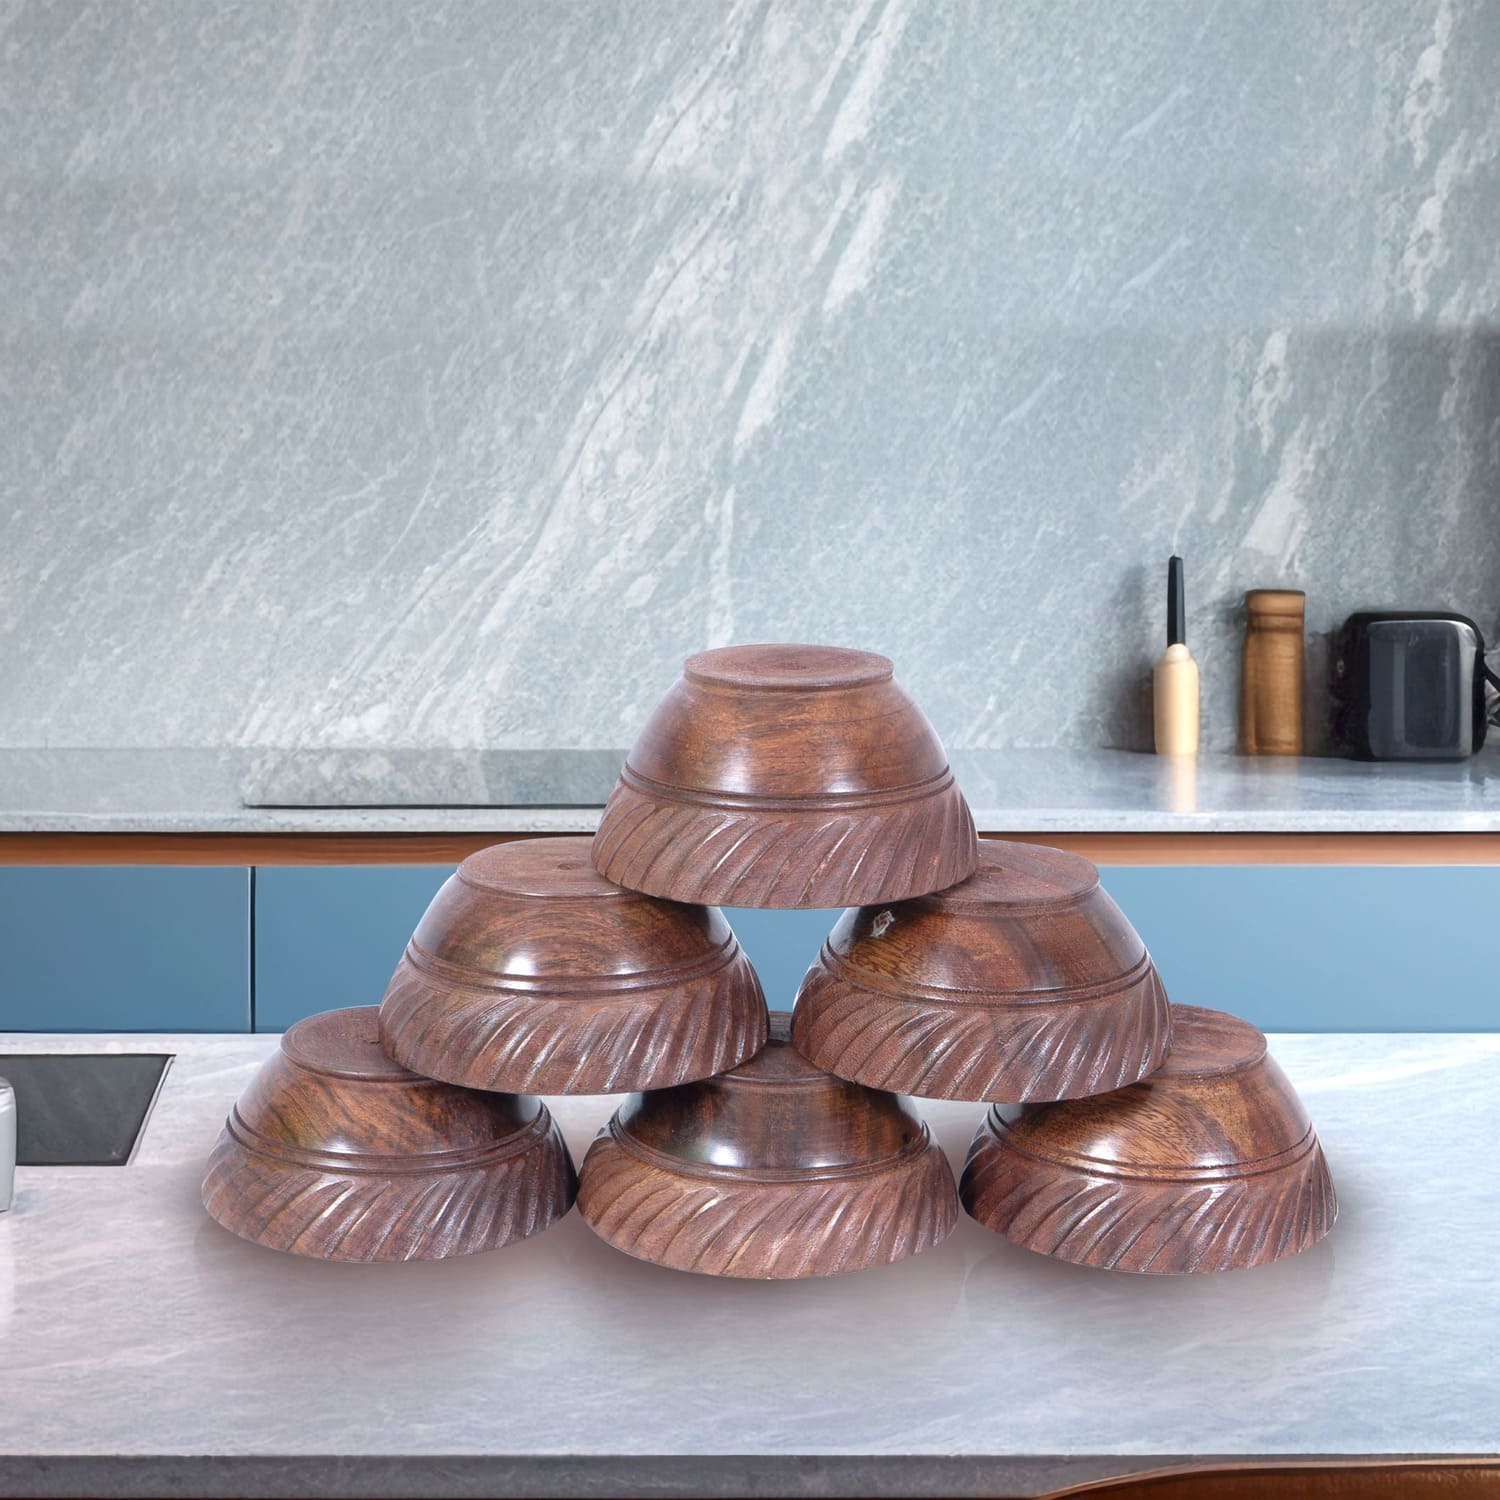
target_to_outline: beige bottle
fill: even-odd
[[[1173,555],[1169,562],[1168,591],[1168,646],[1153,672],[1155,749],[1159,756],[1192,756],[1197,754],[1199,745],[1199,675],[1197,665],[1185,641],[1185,611],[1183,565],[1181,557]]]

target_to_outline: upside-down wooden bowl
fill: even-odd
[[[540,1231],[569,1211],[576,1187],[574,1167],[560,1132],[539,1100],[525,1096],[477,1093],[414,1075],[387,1057],[378,1041],[376,1006],[329,1011],[294,1024],[234,1106],[209,1160],[201,1196],[208,1212],[226,1229],[266,1247],[309,1257],[355,1262],[433,1260],[493,1249]]]
[[[590,864],[588,836],[526,840],[493,846],[469,856],[436,895],[406,948],[381,1004],[381,1037],[390,1055],[416,1072],[468,1087],[539,1094],[604,1093],[659,1088],[722,1072],[756,1053],[766,1040],[766,1007],[757,976],[719,910],[664,901],[623,889],[600,876]]]
[[[620,885],[676,900],[766,908],[832,907],[910,897],[950,885],[970,874],[976,857],[973,821],[936,734],[909,696],[893,680],[890,660],[872,653],[819,646],[754,645],[703,652],[687,659],[682,677],[659,703],[633,747],[600,822],[592,850],[597,869]]]
[[[1096,868],[1082,857],[1039,846],[982,839],[978,867],[970,878],[949,890],[902,903],[868,906],[844,913],[803,981],[793,1014],[792,1043],[817,1065],[844,1078],[917,1096],[1012,1102],[1069,1098],[1117,1089],[1150,1074],[1168,1053],[1171,1007],[1141,938],[1100,885]]]
[[[938,1243],[955,1225],[958,1207],[951,1168],[908,1100],[832,1078],[811,1066],[787,1042],[786,1015],[772,1015],[771,1040],[756,1058],[715,1079],[632,1097],[601,1131],[586,1155],[580,1175],[579,1206],[587,1222],[605,1241],[633,1256],[684,1271],[745,1278],[788,1279],[841,1274],[905,1258]]]
[[[975,1135],[960,1185],[964,1206],[980,1222],[1031,1250],[1089,1266],[1144,1273],[1211,1272],[1260,1265],[1306,1249],[1330,1231],[1338,1208],[1326,1160],[1304,1107],[1254,1026],[1230,1015],[1197,1007],[1175,1006],[1172,1052],[1149,1080],[1097,1098],[1023,1106],[1013,1120],[992,1108]]]

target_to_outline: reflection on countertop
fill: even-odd
[[[189,1455],[393,1458],[504,1457],[515,1494],[565,1490],[571,1478],[544,1468],[549,1456],[609,1457],[653,1493],[705,1493],[713,1470],[808,1454],[830,1467],[823,1493],[1009,1493],[1149,1464],[1154,1456],[1493,1452],[1500,1448],[1500,1381],[1492,1358],[1500,1301],[1491,1255],[1500,1224],[1490,1152],[1500,1091],[1500,1035],[1273,1035],[1270,1045],[1312,1113],[1336,1179],[1342,1215],[1330,1237],[1304,1255],[1252,1271],[1178,1279],[1090,1271],[1023,1252],[966,1219],[943,1245],[911,1261],[833,1280],[768,1285],[690,1276],[625,1258],[594,1237],[576,1213],[524,1244],[450,1263],[360,1267],[287,1258],[239,1241],[206,1218],[197,1199],[202,1166],[226,1112],[276,1041],[275,1037],[0,1037],[6,1050],[163,1048],[177,1055],[132,1166],[121,1169],[22,1168],[16,1210],[0,1219],[0,1493],[13,1493],[35,1457]],[[983,1106],[925,1101],[920,1107],[957,1165]],[[553,1110],[578,1156],[619,1100],[557,1099]],[[806,1468],[757,1492],[807,1492]],[[432,1494],[454,1477],[434,1463]]]
[[[596,749],[372,749],[315,750],[89,749],[0,749],[0,832],[310,833],[591,832],[622,752]],[[1118,750],[958,749],[950,758],[983,833],[1280,832],[1500,832],[1500,747],[1466,760],[1437,763],[1369,763],[1337,759],[1207,755],[1185,762]]]

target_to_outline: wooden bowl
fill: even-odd
[[[970,874],[976,857],[973,822],[936,734],[908,695],[893,680],[890,660],[872,653],[817,646],[755,645],[708,651],[688,658],[682,677],[660,702],[634,745],[600,822],[593,846],[593,862],[606,877],[622,885],[670,899],[763,908],[832,907],[910,897],[950,885]]]
[[[522,1093],[605,1093],[658,1088],[712,1075],[755,1055],[766,1039],[766,1008],[758,979],[723,916],[715,909],[663,901],[622,889],[597,874],[590,863],[588,836],[517,841],[484,849],[466,859],[429,905],[391,980],[380,1010],[382,1040],[390,1055],[416,1072],[462,1086]]]
[[[202,1191],[205,1208],[223,1227],[258,1244],[297,1255],[356,1262],[441,1259],[499,1247],[540,1231],[569,1211],[577,1178],[563,1138],[544,1106],[535,1097],[476,1093],[414,1075],[384,1055],[379,1043],[376,1006],[329,1011],[294,1024],[235,1105],[211,1155]]]
[[[718,1078],[630,1098],[599,1134],[586,1155],[580,1177],[579,1206],[587,1222],[604,1240],[630,1255],[684,1271],[745,1278],[788,1279],[839,1274],[905,1258],[940,1242],[957,1222],[957,1202],[951,1168],[908,1100],[835,1079],[815,1069],[787,1043],[787,1015],[772,1015],[770,1042],[757,1057]]]
[[[982,839],[977,871],[966,881],[941,893],[894,905],[871,905],[844,913],[802,983],[794,1010],[792,1043],[817,1065],[844,1078],[920,1096],[973,1100],[1052,1100],[1097,1094],[1135,1082],[1160,1066],[1169,1046],[1170,1006],[1142,940],[1100,885],[1096,868],[1082,857],[1039,846]]]
[[[974,1138],[960,1185],[964,1206],[980,1222],[1029,1249],[1085,1265],[1143,1273],[1207,1272],[1257,1266],[1306,1249],[1327,1233],[1336,1219],[1337,1203],[1327,1165],[1308,1116],[1282,1071],[1267,1054],[1264,1035],[1244,1020],[1211,1010],[1175,1005],[1172,1052],[1157,1073],[1144,1082],[1093,1099],[1023,1106],[1013,1120],[992,1108]]]

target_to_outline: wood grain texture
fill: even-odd
[[[1243,649],[1238,744],[1242,754],[1302,755],[1304,743],[1304,626],[1305,594],[1297,590],[1255,589],[1245,595],[1246,627]]]
[[[912,700],[892,679],[890,662],[874,654],[811,646],[744,646],[694,655],[639,735],[599,824],[592,857],[600,872],[621,885],[677,900],[769,908],[833,907],[916,895],[952,884],[969,873],[976,857],[973,822],[937,737]]]
[[[376,1007],[358,1007],[309,1018],[291,1028],[234,1107],[209,1160],[201,1194],[206,1209],[224,1228],[268,1248],[315,1258],[360,1262],[440,1259],[493,1249],[542,1230],[569,1210],[577,1187],[574,1168],[560,1132],[539,1099],[519,1095],[475,1093],[414,1075],[385,1056],[378,1044]]]
[[[216,833],[0,833],[0,865],[75,865],[294,866],[455,863],[482,848],[511,839],[563,836],[497,832],[220,834]],[[1311,833],[1198,832],[1084,833],[992,830],[979,837],[1040,844],[1077,853],[1100,865],[1311,864],[1327,865],[1488,866],[1500,864],[1500,834],[1483,832]]]
[[[1173,1051],[1152,1079],[1091,1099],[1025,1106],[1009,1121],[993,1108],[977,1130],[959,1186],[964,1206],[977,1220],[1026,1248],[1080,1264],[1131,1272],[1173,1274],[1242,1269],[1305,1250],[1329,1231],[1337,1215],[1336,1197],[1325,1158],[1304,1108],[1253,1026],[1219,1012],[1176,1006]]]
[[[1171,1013],[1161,981],[1138,935],[1099,884],[1097,869],[1076,855],[1036,846],[984,840],[976,874],[951,889],[914,900],[851,910],[839,921],[799,989],[791,1032],[793,1044],[822,1069],[866,1084],[919,1096],[1012,1102],[1074,1098],[1118,1089],[1151,1073],[1167,1055]]]
[[[588,836],[516,842],[480,851],[465,861],[434,898],[401,958],[381,1005],[381,1036],[388,1053],[415,1072],[467,1087],[521,1093],[606,1093],[660,1088],[720,1073],[754,1055],[767,1039],[767,1014],[759,980],[719,910],[659,900],[620,888],[597,874],[590,862]]]
[[[579,1209],[600,1237],[630,1255],[687,1272],[760,1279],[787,1279],[841,1274],[905,1258],[938,1243],[955,1225],[958,1207],[951,1168],[910,1104],[896,1096],[833,1079],[813,1068],[788,1045],[785,1015],[773,1017],[771,1040],[757,1058],[714,1080],[632,1097],[600,1133],[585,1157],[579,1185]]]
[[[1438,1500],[1496,1500],[1500,1495],[1500,1463],[1491,1457],[1448,1457],[1427,1459],[1387,1458],[1213,1461],[1158,1470],[1125,1478],[1095,1481],[1048,1493],[1042,1500],[1194,1500],[1282,1500],[1291,1495],[1301,1500],[1416,1500],[1429,1496]]]

